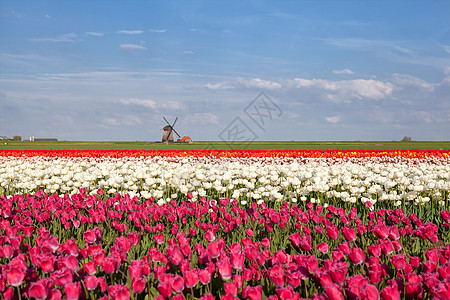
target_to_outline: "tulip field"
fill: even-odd
[[[0,299],[252,299],[450,299],[450,150],[53,150],[0,150]]]

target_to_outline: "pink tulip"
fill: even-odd
[[[116,284],[116,285],[108,287],[108,297],[114,300],[129,300],[130,298],[130,293],[128,287],[124,285],[118,284]]]
[[[32,298],[34,298],[40,300],[46,299],[49,293],[49,289],[48,287],[47,280],[43,279],[40,280],[35,282],[31,282],[28,292],[28,296]]]
[[[387,285],[381,292],[381,296],[383,300],[400,300],[401,298],[401,296],[397,286],[395,286]]]
[[[397,255],[393,255],[390,259],[396,270],[403,270],[406,266],[406,255],[404,254],[395,254]]]
[[[328,248],[328,244],[325,242],[323,242],[317,245],[317,249],[322,253],[327,253],[329,249]]]
[[[171,278],[170,282],[173,290],[178,293],[182,291],[184,289],[185,283],[183,278],[177,274],[172,278]]]
[[[183,280],[184,278],[185,285],[187,288],[191,288],[195,286],[198,283],[199,279],[198,272],[196,269],[194,270],[187,271],[184,275]]]
[[[81,286],[79,282],[72,282],[74,283],[69,283],[65,285],[64,290],[66,294],[67,300],[78,300],[80,296],[81,290]]]
[[[268,270],[268,275],[272,283],[273,282],[274,283],[276,287],[280,287],[284,286],[285,282],[285,279],[283,267],[279,264],[277,264]]]
[[[95,290],[97,287],[99,283],[98,278],[94,275],[90,276],[87,276],[84,280],[85,285],[87,290]]]
[[[229,282],[225,282],[224,285],[224,289],[226,294],[230,294],[234,296],[237,296],[238,290],[238,286],[236,282],[231,281]]]
[[[131,287],[133,292],[138,294],[142,293],[145,289],[146,287],[146,283],[145,279],[141,278],[134,278],[132,281]]]
[[[351,253],[350,252],[348,256],[349,257],[353,264],[358,264],[362,263],[365,259],[365,255],[364,251],[360,248],[356,247],[353,247]]]
[[[230,257],[231,259],[231,265],[234,269],[241,270],[243,269],[245,257],[244,254],[240,253],[231,253]]]
[[[252,287],[250,286],[245,286],[243,289],[242,293],[242,297],[243,297],[250,300],[261,300],[262,296],[262,286],[260,285]]]
[[[73,279],[72,273],[70,269],[66,268],[63,268],[63,269],[55,271],[50,275],[53,284],[60,286],[64,286],[69,283],[72,283]]]
[[[220,277],[224,280],[228,280],[231,279],[232,273],[232,266],[229,259],[228,258],[224,258],[216,263],[217,268],[219,272]]]
[[[338,238],[339,236],[339,231],[337,227],[338,226],[332,225],[334,226],[327,226],[326,229],[327,235],[329,238],[333,240]]]
[[[211,275],[209,271],[206,269],[201,269],[198,274],[200,282],[204,285],[209,283],[211,279]]]
[[[355,231],[353,227],[348,227],[347,225],[343,227],[342,226],[341,231],[344,237],[348,242],[352,242],[356,240],[356,235]]]

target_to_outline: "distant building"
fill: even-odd
[[[30,141],[58,141],[58,139],[56,138],[40,138],[30,137]]]
[[[10,139],[6,136],[0,136],[0,140],[8,140]]]
[[[172,142],[174,141],[173,134],[173,130],[172,126],[168,125],[167,125],[162,129],[164,130],[163,133],[162,142]]]
[[[182,138],[177,140],[177,142],[188,143],[192,143],[192,139],[188,136],[183,136]]]

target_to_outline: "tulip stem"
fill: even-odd
[[[21,296],[20,285],[18,286],[17,287],[19,300],[21,300]]]

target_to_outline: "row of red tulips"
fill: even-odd
[[[238,157],[242,158],[257,157],[280,157],[303,158],[357,158],[378,157],[395,158],[393,157],[424,159],[425,158],[450,158],[450,149],[436,150],[8,150],[0,149],[0,156],[5,157],[32,157],[36,156],[45,157],[112,157],[116,158],[129,157]]]
[[[301,206],[284,204],[276,208],[253,204],[246,208],[240,207],[237,201],[224,198],[217,201],[208,201],[204,198],[197,202],[175,201],[159,206],[151,199],[141,202],[136,198],[116,196],[105,200],[101,189],[96,196],[87,196],[82,189],[79,195],[47,195],[40,191],[33,195],[0,196],[0,291],[3,298],[66,299],[142,299],[146,297],[158,299],[301,299],[380,299],[423,298],[450,299],[450,215],[446,209],[435,213],[440,222],[430,222],[412,214],[406,215],[402,209],[370,211],[367,207],[346,209],[330,206],[314,206],[310,203]]]

